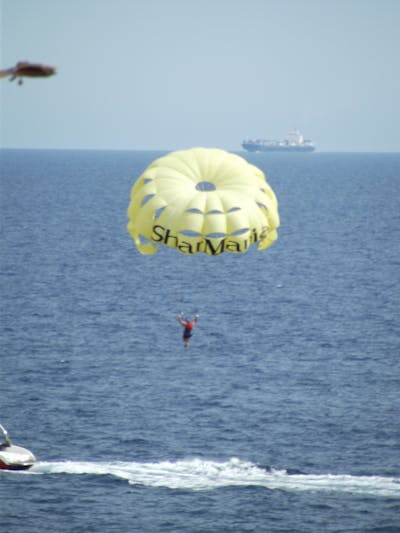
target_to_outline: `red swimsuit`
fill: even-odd
[[[192,335],[192,330],[194,326],[193,322],[186,322],[184,331],[183,336],[183,338],[190,338]]]

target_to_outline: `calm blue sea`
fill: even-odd
[[[264,252],[187,257],[167,248],[148,258],[138,253],[126,229],[130,189],[143,170],[161,152],[47,151],[3,150],[1,154],[0,327],[0,421],[8,430],[13,441],[32,450],[40,461],[29,473],[0,472],[0,533],[84,532],[297,533],[391,533],[400,532],[400,154],[240,154],[264,170],[279,200],[281,220],[278,242]],[[183,349],[177,315],[181,311],[190,316],[199,310],[201,317],[188,349]]]

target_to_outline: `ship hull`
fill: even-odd
[[[313,152],[316,148],[313,146],[306,145],[298,146],[282,146],[260,145],[244,143],[241,145],[244,149],[250,152]]]

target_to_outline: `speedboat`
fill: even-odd
[[[30,468],[36,461],[35,456],[28,450],[22,447],[13,444],[5,428],[0,423],[0,469],[7,470],[25,470]]]

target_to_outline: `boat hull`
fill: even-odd
[[[28,450],[18,446],[13,445],[9,446],[0,446],[0,470],[26,470],[32,467],[36,460],[35,456]]]
[[[14,464],[8,465],[4,463],[0,460],[0,470],[22,471],[27,470],[32,467],[34,463],[28,464]]]

